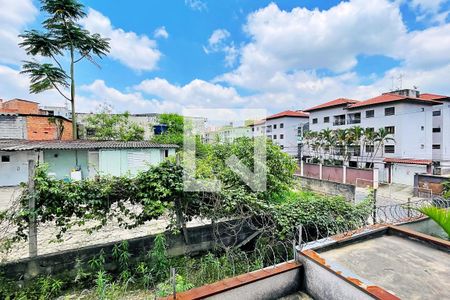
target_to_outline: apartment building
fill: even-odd
[[[240,137],[252,137],[251,128],[247,126],[233,126],[231,123],[230,125],[212,129],[208,130],[203,136],[203,141],[206,143],[217,143],[215,142],[224,143],[232,142],[236,139]]]
[[[370,128],[376,131],[380,128],[384,128],[395,141],[387,141],[382,150],[373,158],[374,147],[368,145],[350,158],[350,164],[365,161],[369,167],[373,160],[373,167],[379,169],[379,181],[400,183],[412,185],[414,173],[430,173],[433,162],[437,164],[446,165],[450,143],[444,132],[446,128],[450,131],[450,124],[448,97],[430,94],[421,94],[415,90],[399,90],[380,95],[376,97],[362,101],[341,98],[304,110],[310,113],[310,131],[319,131],[326,129],[347,129],[353,126],[359,126],[363,128]],[[372,161],[367,161],[370,156]]]
[[[252,136],[260,136],[264,135],[273,141],[273,143],[279,145],[284,152],[294,157],[299,157],[299,143],[302,136],[305,125],[308,124],[309,118],[309,114],[302,111],[294,111],[288,110],[269,116],[264,120],[256,122],[250,126],[252,131]]]

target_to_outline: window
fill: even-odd
[[[441,110],[436,110],[438,111],[433,111],[433,116],[440,116],[441,114]]]
[[[169,157],[169,151],[170,150],[166,149],[164,151],[164,156],[165,158]]]
[[[284,145],[279,145],[279,147],[283,150],[284,149]]]
[[[393,126],[388,126],[384,128],[386,129],[384,130],[386,130],[388,134],[394,134],[395,132],[395,127]]]
[[[277,135],[273,135],[273,139],[277,139]]]
[[[253,128],[252,126],[252,132],[256,131],[255,130],[254,126]]]
[[[345,125],[345,115],[336,115],[335,117],[334,115],[334,120],[333,125]]]
[[[432,149],[439,150],[437,149],[441,149],[441,145],[439,144],[433,144],[432,147]]]
[[[395,115],[395,107],[387,107],[389,108],[385,108],[385,116],[388,116]]]
[[[280,139],[284,139],[284,134],[280,134]]]
[[[313,124],[317,124],[318,123],[318,119],[317,118],[313,118],[312,121]]]
[[[433,133],[437,133],[441,132],[441,128],[439,127],[435,128],[433,128],[432,131]]]
[[[324,117],[324,123],[329,123],[330,119],[330,117]]]
[[[424,149],[425,148],[424,144],[421,144],[421,149]]]
[[[366,145],[365,151],[367,152],[365,153],[373,153],[374,151],[374,145]]]
[[[273,126],[273,129],[277,129],[277,125],[275,123]]]
[[[424,131],[424,126],[421,126],[421,131]]]
[[[361,122],[361,113],[351,113],[353,114],[348,114],[348,117],[347,124],[357,124]]]
[[[284,123],[280,123],[280,128],[279,126],[280,129],[284,128]]]
[[[373,118],[374,116],[374,110],[367,110],[366,113],[366,118]]]
[[[10,156],[8,155],[2,155],[1,158],[1,162],[10,162]]]
[[[385,153],[395,153],[395,146],[393,145],[385,145]]]

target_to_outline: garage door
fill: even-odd
[[[395,183],[403,184],[413,186],[414,184],[414,177],[415,173],[426,173],[426,166],[422,165],[402,164],[394,164],[392,167],[392,182]]]

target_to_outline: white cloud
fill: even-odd
[[[412,0],[408,1],[410,6],[413,8],[425,13],[437,13],[440,9],[443,3],[447,2],[449,0]]]
[[[199,11],[207,10],[207,6],[206,3],[200,0],[185,0],[185,5],[186,5],[192,9],[192,10]]]
[[[207,54],[221,52],[225,54],[225,66],[233,66],[238,58],[239,52],[235,46],[233,42],[227,42],[230,36],[230,34],[227,30],[223,29],[216,29],[211,35],[208,41],[208,45],[203,47],[204,52]]]
[[[25,52],[17,46],[20,40],[18,36],[26,26],[26,24],[32,22],[35,18],[38,12],[31,0],[17,0],[13,1],[7,0],[0,0],[0,63],[19,64],[21,60],[25,58]]]
[[[162,38],[166,39],[170,36],[169,35],[165,27],[166,26],[162,26],[158,28],[154,31],[154,37],[157,38]]]
[[[111,50],[109,56],[110,57],[119,61],[132,69],[140,71],[150,71],[157,68],[157,64],[161,56],[160,52],[157,48],[156,42],[145,35],[139,35],[131,31],[125,31],[120,28],[114,28],[109,19],[99,12],[91,8],[90,8],[87,17],[82,20],[82,24],[89,30],[94,33],[99,33],[105,37],[110,38],[110,42]]]

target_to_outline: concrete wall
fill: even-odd
[[[303,166],[303,175],[306,177],[316,178],[319,179],[320,177],[320,165],[316,164],[312,164],[304,163]]]
[[[85,263],[97,255],[103,249],[106,255],[106,268],[113,269],[116,267],[111,263],[112,259],[112,250],[116,242],[102,244],[84,247],[76,249],[57,252],[52,254],[40,255],[32,259],[29,258],[3,264],[0,264],[0,270],[6,277],[14,279],[23,279],[24,276],[29,276],[28,267],[31,261],[37,263],[37,274],[56,274],[61,272],[73,270],[78,259]],[[168,245],[168,254],[171,256],[178,256],[187,253],[194,254],[212,249],[217,238],[225,245],[234,245],[243,241],[253,234],[254,230],[245,225],[240,228],[239,232],[235,237],[225,233],[218,237],[214,236],[214,231],[211,225],[200,226],[188,228],[189,244],[185,243],[182,234],[173,235],[170,231],[163,232],[166,236]],[[132,259],[135,259],[142,255],[145,255],[153,246],[155,235],[146,236],[127,240],[129,244],[129,249]]]
[[[341,196],[348,200],[348,201],[353,202],[355,198],[355,186],[353,185],[346,184],[335,182],[322,180],[296,175],[296,177],[300,183],[302,187],[316,192],[330,195]]]
[[[27,139],[26,123],[26,119],[23,117],[15,115],[0,115],[0,139]]]
[[[323,166],[322,169],[322,179],[325,180],[337,182],[343,182],[343,169],[342,167],[328,166]]]
[[[54,174],[57,179],[61,179],[70,178],[71,170],[77,168],[81,168],[82,178],[88,177],[88,150],[44,150],[44,162],[48,164],[49,168],[48,172]]]
[[[374,179],[374,172],[376,172],[379,170],[367,169],[362,169],[347,167],[346,170],[346,183],[349,184],[360,186],[370,185],[372,186]]]
[[[415,174],[414,177],[414,184],[415,192],[419,192],[420,190],[425,191],[429,191],[430,189],[434,196],[435,195],[441,195],[443,191],[443,187],[442,183],[448,181],[450,181],[450,178],[441,176],[425,174]]]
[[[231,289],[209,297],[204,298],[206,299],[228,300],[243,299],[260,299],[262,300],[277,299],[300,291],[301,281],[302,278],[300,269],[294,269],[289,271],[262,279],[251,283],[242,285],[236,288]],[[269,267],[265,269],[272,269],[275,267]]]
[[[16,186],[23,182],[28,182],[28,160],[36,160],[36,153],[33,151],[20,151],[10,152],[0,151],[0,156],[9,156],[9,162],[0,162],[0,186]]]
[[[318,300],[343,299],[356,299],[360,300],[371,299],[375,299],[356,287],[340,278],[335,274],[324,268],[301,253],[299,259],[304,268],[304,286],[305,290],[313,299]]]
[[[392,183],[396,183],[408,185],[413,186],[414,184],[414,178],[415,174],[427,173],[427,166],[425,165],[403,164],[392,164],[391,170],[392,172]]]

